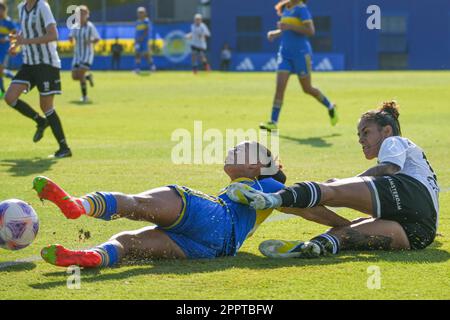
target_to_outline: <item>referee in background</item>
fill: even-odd
[[[18,8],[21,33],[11,36],[11,45],[9,51],[10,55],[16,55],[19,47],[22,47],[23,57],[23,64],[16,75],[7,91],[5,98],[6,103],[26,117],[36,121],[37,129],[32,141],[37,142],[42,139],[45,129],[50,126],[60,148],[51,156],[55,158],[63,158],[73,156],[67,143],[60,119],[54,108],[54,96],[62,93],[60,76],[61,62],[57,50],[57,44],[58,36],[57,25],[49,5],[45,0],[27,0],[20,3]],[[43,117],[24,101],[19,99],[22,93],[31,91],[36,86],[40,93],[40,107],[46,117]]]

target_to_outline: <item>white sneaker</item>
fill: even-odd
[[[277,240],[268,240],[263,242],[259,245],[259,249],[262,254],[267,257],[272,258],[280,259],[285,258],[318,258],[321,253],[321,248],[316,243],[312,242],[291,241]]]
[[[254,189],[246,184],[242,183],[233,183],[228,187],[227,192],[228,197],[233,201],[239,203],[248,205],[252,207],[256,210],[263,210],[271,208],[275,208],[279,207],[277,200],[272,194],[267,194],[260,191]]]

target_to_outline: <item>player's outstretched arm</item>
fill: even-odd
[[[282,32],[280,29],[276,29],[278,30],[273,30],[268,32],[267,37],[269,41],[273,41],[279,37],[281,36]]]
[[[400,167],[394,164],[390,163],[381,163],[369,169],[358,175],[359,177],[370,176],[377,176],[392,175],[400,171]]]

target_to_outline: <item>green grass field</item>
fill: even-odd
[[[148,76],[137,76],[130,73],[96,73],[96,86],[90,93],[93,104],[79,105],[79,86],[69,78],[68,72],[63,74],[64,95],[57,98],[57,106],[75,157],[57,162],[46,158],[58,148],[49,129],[40,144],[34,145],[31,141],[35,125],[0,101],[0,199],[19,198],[31,203],[40,216],[41,227],[37,239],[30,247],[18,252],[0,250],[0,299],[450,299],[450,217],[450,168],[449,164],[450,122],[450,72],[359,72],[315,74],[315,82],[339,107],[341,121],[336,128],[330,127],[325,109],[311,98],[303,95],[295,79],[291,80],[280,122],[280,153],[289,182],[353,176],[375,163],[364,160],[356,135],[356,123],[361,113],[385,100],[395,98],[400,102],[403,134],[424,148],[442,186],[440,228],[435,243],[424,251],[395,253],[377,252],[356,253],[348,252],[337,257],[309,261],[295,260],[274,261],[263,257],[257,249],[259,243],[268,238],[307,239],[327,228],[298,218],[283,219],[277,214],[246,242],[237,257],[205,261],[153,261],[97,271],[81,270],[81,290],[69,290],[66,285],[68,275],[65,269],[53,267],[38,259],[41,247],[51,243],[60,243],[73,248],[85,248],[102,242],[119,231],[141,228],[145,223],[117,220],[109,223],[83,217],[75,221],[66,220],[52,203],[41,203],[31,189],[32,179],[39,174],[49,176],[75,195],[100,190],[134,193],[176,182],[214,195],[229,182],[220,165],[173,165],[170,152],[176,143],[171,141],[171,133],[179,127],[193,131],[193,120],[203,120],[203,129],[252,129],[269,116],[274,85],[274,74],[227,74],[213,73],[194,76],[189,73],[170,73],[163,72]],[[367,269],[372,266],[380,267],[381,274],[381,289],[367,289],[368,276]],[[79,241],[79,229],[91,232],[91,238]],[[360,215],[349,210],[341,210],[342,215],[352,218]],[[34,92],[24,99],[34,102],[38,97]],[[9,267],[4,264],[22,259],[26,261]]]

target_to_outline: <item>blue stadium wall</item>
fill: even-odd
[[[315,18],[317,33],[312,41],[315,48],[314,65],[315,70],[337,70],[422,69],[450,69],[450,0],[310,0],[307,5]],[[277,0],[214,0],[212,6],[211,28],[213,36],[210,45],[210,53],[214,68],[220,64],[220,52],[224,43],[228,43],[234,50],[233,69],[248,71],[273,70],[279,42],[269,43],[264,35],[276,26],[278,18],[273,9]],[[382,30],[369,30],[365,25],[369,16],[366,12],[369,5],[377,5],[381,8],[382,22]]]

